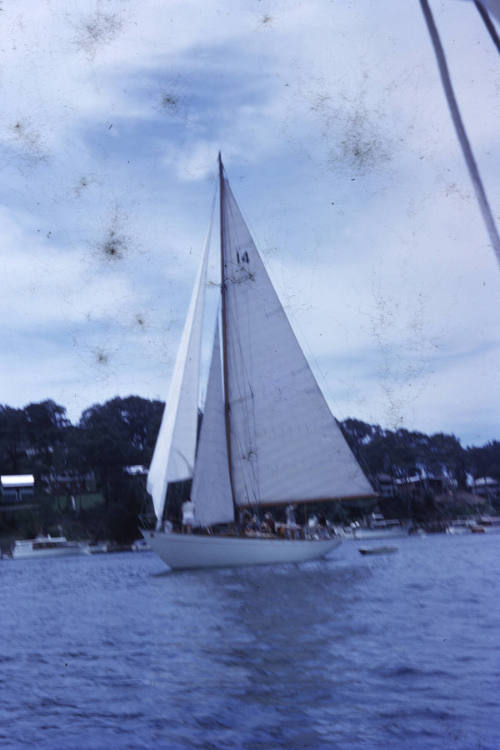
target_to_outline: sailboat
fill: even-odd
[[[323,557],[340,544],[339,538],[315,539],[268,538],[263,535],[250,538],[226,529],[236,522],[244,508],[254,512],[263,507],[375,496],[372,488],[348,446],[330,410],[288,320],[232,192],[219,153],[220,253],[220,306],[213,344],[202,423],[198,436],[198,403],[204,299],[210,241],[209,231],[189,307],[162,420],[148,476],[148,485],[157,517],[156,530],[141,532],[155,553],[174,570],[247,565],[300,562]],[[165,500],[169,483],[192,479],[190,498],[194,507],[195,534],[183,534],[164,530]]]

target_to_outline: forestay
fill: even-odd
[[[226,309],[227,389],[230,425],[232,476],[236,504],[240,506],[294,501],[304,502],[322,499],[373,495],[373,490],[354,458],[325,400],[289,323],[225,177],[222,192],[222,234],[224,253],[224,276]]]

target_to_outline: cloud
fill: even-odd
[[[460,155],[419,7],[390,1],[345,4],[342,0],[261,4],[153,0],[140,4],[123,0],[72,2],[71,13],[31,0],[23,0],[4,13],[3,79],[7,105],[0,114],[0,147],[4,168],[0,183],[5,208],[0,215],[5,292],[1,301],[4,334],[14,343],[5,395],[17,403],[49,395],[77,409],[116,393],[164,394],[207,225],[219,147],[238,199],[307,352],[326,370],[328,386],[341,401],[341,414],[412,424],[442,424],[443,429],[473,431],[474,413],[490,437],[496,392],[487,373],[498,371],[498,272]],[[492,205],[500,201],[496,54],[472,3],[448,3],[435,10],[461,105]],[[27,365],[28,344],[37,362],[36,376]]]

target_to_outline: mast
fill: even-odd
[[[226,289],[225,284],[226,272],[224,236],[224,218],[223,213],[224,191],[224,180],[223,167],[220,150],[218,155],[219,173],[220,226],[221,274],[221,306],[222,340],[223,378],[224,392],[224,409],[229,476],[234,512],[235,521],[238,521],[238,508],[236,502],[233,482],[232,461],[230,430],[230,412],[228,390],[228,368],[227,345],[226,301]]]

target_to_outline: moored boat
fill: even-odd
[[[84,543],[75,541],[70,541],[63,536],[53,537],[49,535],[47,536],[38,536],[33,539],[17,540],[12,547],[12,557],[15,559],[37,559],[49,557],[60,557],[89,554],[88,545]]]
[[[352,532],[352,538],[355,540],[363,540],[365,541],[392,538],[399,538],[408,536],[408,526],[399,525],[385,527],[371,528],[355,528]]]

